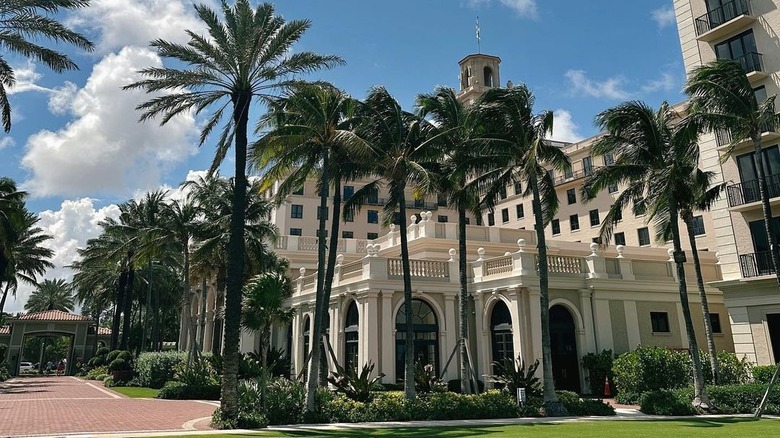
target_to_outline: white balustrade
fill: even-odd
[[[484,272],[484,276],[489,276],[504,273],[508,273],[512,271],[513,267],[513,259],[511,255],[509,255],[487,260],[486,260],[483,266]]]

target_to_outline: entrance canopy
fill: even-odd
[[[14,318],[7,320],[8,326],[6,330],[0,330],[0,339],[7,340],[8,348],[5,360],[8,365],[8,370],[14,375],[18,374],[18,368],[21,358],[24,341],[26,336],[71,336],[71,348],[68,355],[66,374],[74,372],[73,364],[78,357],[85,361],[94,354],[94,350],[99,338],[110,337],[110,330],[95,328],[95,321],[88,317],[56,310],[25,314],[21,314]],[[3,333],[7,330],[7,335]]]

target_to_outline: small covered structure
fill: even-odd
[[[12,375],[17,375],[25,337],[30,336],[68,336],[71,340],[68,356],[66,374],[71,374],[76,371],[73,365],[78,357],[85,361],[92,356],[99,343],[105,344],[110,338],[110,329],[98,328],[93,320],[86,316],[55,310],[49,311],[21,314],[6,321],[9,325],[0,329],[0,342],[8,345],[5,361],[8,369]]]

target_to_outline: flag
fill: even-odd
[[[480,28],[479,19],[477,15],[476,22],[476,38],[479,44],[481,38],[480,33]]]

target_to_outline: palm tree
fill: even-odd
[[[235,156],[235,187],[232,210],[237,213],[245,210],[247,191],[246,165],[249,110],[255,98],[264,103],[274,91],[287,86],[295,75],[333,66],[342,62],[340,58],[333,56],[322,56],[308,51],[292,52],[291,48],[302,36],[311,23],[306,20],[295,20],[288,22],[276,15],[272,3],[263,3],[253,10],[249,0],[237,0],[232,8],[223,0],[221,4],[224,20],[220,21],[218,14],[204,5],[195,5],[195,11],[208,30],[210,39],[187,30],[190,40],[186,46],[157,39],[151,43],[161,57],[181,62],[190,68],[146,68],[141,73],[148,78],[129,85],[125,89],[142,89],[150,93],[167,92],[142,104],[137,108],[143,113],[141,121],[162,115],[162,125],[180,113],[190,110],[199,113],[207,108],[216,107],[201,133],[200,144],[204,143],[227,111],[230,116],[219,138],[211,172],[218,168],[233,143]],[[237,375],[238,371],[242,280],[244,269],[244,218],[240,215],[233,215],[230,225],[230,242],[228,250],[224,364],[223,368],[221,410],[224,419],[229,423],[237,418]]]
[[[711,131],[726,130],[731,133],[731,141],[721,159],[728,160],[737,145],[745,141],[752,141],[754,148],[753,157],[762,205],[764,226],[770,248],[772,264],[778,285],[780,286],[780,249],[777,236],[773,230],[770,197],[762,154],[761,141],[761,134],[769,129],[774,130],[779,126],[780,118],[775,112],[774,102],[776,96],[769,97],[763,102],[759,102],[742,66],[734,60],[719,60],[693,69],[684,89],[690,98],[688,110],[691,118],[695,119],[703,128]]]
[[[45,278],[36,288],[32,293],[24,307],[25,310],[32,313],[53,310],[57,310],[65,312],[72,312],[75,306],[74,301],[73,292],[71,284],[62,279],[51,280]]]
[[[9,54],[0,53],[0,110],[2,114],[3,129],[7,133],[11,128],[11,106],[8,100],[7,88],[15,86],[15,77],[13,69],[8,62],[8,54],[30,58],[45,65],[57,73],[78,68],[69,56],[38,44],[39,40],[48,40],[66,43],[88,51],[93,51],[93,44],[83,36],[63,25],[50,16],[68,10],[80,9],[89,5],[89,0],[16,0],[0,2],[0,44]]]
[[[405,344],[404,350],[405,360],[404,383],[406,398],[411,399],[415,398],[414,374],[415,368],[411,277],[407,237],[406,190],[411,188],[417,196],[434,191],[435,179],[430,170],[440,157],[439,150],[428,140],[432,134],[433,126],[425,120],[403,110],[395,99],[382,87],[373,87],[360,109],[361,123],[357,129],[358,134],[370,144],[373,150],[368,163],[360,164],[370,168],[375,178],[356,192],[344,205],[345,214],[352,213],[363,205],[386,183],[389,194],[383,210],[384,224],[391,223],[397,210],[397,224],[400,232],[404,298],[404,305],[406,317]]]
[[[698,168],[698,130],[694,124],[680,124],[681,117],[664,102],[656,112],[641,101],[625,102],[596,116],[596,123],[607,133],[592,146],[593,153],[601,155],[612,154],[615,158],[615,164],[597,170],[588,177],[583,188],[584,199],[593,199],[609,185],[621,185],[626,188],[615,200],[601,228],[602,242],[609,241],[613,227],[623,209],[632,206],[635,214],[645,211],[649,220],[658,220],[660,231],[669,228],[673,245],[673,259],[676,266],[679,295],[694,372],[694,405],[709,410],[709,402],[704,387],[702,368],[689,305],[684,266],[686,258],[682,249],[678,224],[681,212],[692,209],[695,195],[685,194],[687,190],[705,188],[712,176],[701,172]]]
[[[445,151],[441,164],[438,192],[447,196],[447,204],[458,211],[459,293],[459,308],[461,389],[465,393],[469,393],[469,361],[466,343],[468,338],[468,285],[467,278],[466,227],[468,212],[475,217],[481,216],[480,201],[480,192],[473,175],[488,166],[492,166],[491,162],[485,162],[484,156],[478,153],[485,140],[481,136],[478,112],[471,106],[461,102],[452,88],[439,87],[431,94],[418,95],[416,103],[420,117],[431,117],[436,128],[436,136]]]
[[[534,97],[525,84],[510,88],[489,90],[478,103],[488,134],[493,140],[487,152],[496,163],[495,170],[485,173],[481,178],[492,183],[485,190],[483,202],[487,208],[493,210],[498,196],[508,185],[523,181],[532,196],[537,241],[540,296],[543,364],[543,387],[544,403],[547,413],[552,416],[562,416],[568,414],[557,397],[554,386],[551,353],[549,323],[549,305],[547,249],[544,228],[552,219],[558,209],[558,200],[552,179],[545,166],[561,170],[569,167],[569,160],[562,150],[545,142],[543,138],[552,131],[553,113],[549,111],[533,114]]]
[[[320,370],[320,341],[325,331],[324,326],[331,292],[336,260],[341,210],[341,183],[355,176],[352,157],[365,157],[367,148],[354,132],[356,102],[344,92],[327,83],[301,83],[273,102],[267,115],[261,119],[258,129],[266,127],[273,128],[253,147],[255,167],[264,168],[270,166],[264,176],[264,186],[282,180],[277,195],[277,203],[284,202],[285,198],[310,177],[317,175],[320,198],[320,209],[318,235],[318,250],[317,291],[315,295],[314,338],[319,341],[313,343],[309,357],[313,365],[309,367],[307,386],[307,409],[312,412],[315,408],[315,396]],[[328,193],[333,185],[333,207],[330,234],[330,251],[326,250],[326,229]]]
[[[259,347],[261,362],[264,367],[268,366],[267,355],[270,344],[270,333],[272,325],[285,324],[292,320],[294,312],[292,308],[285,307],[284,302],[291,292],[288,280],[283,273],[273,272],[266,272],[251,279],[245,287],[244,291],[242,321],[242,326],[247,329],[258,332],[260,336],[260,343]]]
[[[0,287],[2,287],[2,298],[0,298],[0,314],[3,310],[9,294],[15,297],[19,281],[32,285],[37,285],[36,277],[44,274],[53,265],[49,260],[53,255],[53,250],[42,245],[53,237],[44,233],[42,229],[36,226],[39,221],[38,216],[31,213],[22,205],[17,211],[8,214],[12,220],[7,233],[3,233],[6,238],[0,237],[0,246],[8,248],[7,257],[0,253],[0,259],[4,259],[5,268],[0,273]]]

